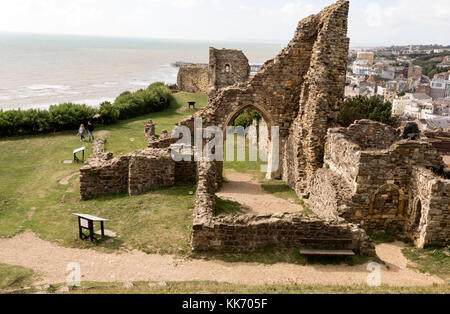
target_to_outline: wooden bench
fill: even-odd
[[[300,250],[300,254],[308,256],[316,255],[317,256],[354,256],[356,255],[353,250],[345,249],[354,242],[352,239],[300,239],[300,242],[307,247],[310,246],[331,246],[342,247],[338,249],[315,249],[305,248]]]
[[[73,215],[78,217],[79,231],[79,233],[80,239],[85,240],[89,239],[93,242],[95,240],[94,233],[94,222],[100,222],[101,228],[101,236],[103,237],[105,236],[104,223],[105,222],[109,220],[91,215],[74,213]],[[83,232],[83,230],[88,230],[89,232],[89,236],[86,236]]]
[[[192,106],[193,109],[195,109],[195,106],[196,102],[188,102],[189,110]]]
[[[73,154],[74,162],[79,163],[80,161],[78,157],[77,158],[77,153],[82,152],[82,162],[84,162],[85,151],[85,147],[80,147],[82,148],[75,149],[73,152]]]
[[[355,256],[356,254],[351,250],[321,250],[315,249],[317,250],[309,249],[301,249],[300,252],[301,255],[311,256],[315,255],[316,256]]]

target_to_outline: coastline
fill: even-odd
[[[101,103],[107,101],[112,103],[120,94],[127,91],[132,92],[143,89],[156,82],[162,82],[166,84],[175,84],[178,68],[166,64],[149,71],[148,80],[143,79],[143,74],[137,73],[127,78],[102,82],[102,81],[82,87],[60,84],[43,83],[33,84],[24,84],[20,91],[11,91],[10,93],[17,92],[17,96],[12,101],[10,97],[4,95],[5,91],[0,89],[0,110],[6,111],[11,110],[24,110],[33,109],[48,110],[50,106],[64,103],[83,104],[97,109]]]
[[[125,91],[133,92],[149,85],[154,82],[176,83],[178,68],[172,65],[178,61],[207,64],[209,47],[237,49],[244,51],[251,63],[260,64],[274,57],[283,47],[279,44],[264,44],[240,42],[234,42],[166,40],[108,38],[99,38],[41,35],[33,35],[25,36],[0,34],[0,60],[2,60],[2,69],[0,73],[0,110],[20,109],[24,110],[33,108],[46,109],[52,105],[69,102],[74,103],[84,103],[90,106],[98,106],[103,100],[111,100]]]

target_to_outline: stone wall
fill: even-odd
[[[138,195],[161,187],[173,186],[175,182],[175,163],[171,157],[169,150],[157,149],[150,149],[130,155],[129,168],[129,181],[128,190],[130,196]]]
[[[149,120],[146,124],[144,128],[144,133],[147,144],[150,145],[157,140],[156,135],[156,129],[155,125],[152,120]]]
[[[335,131],[341,133],[346,139],[346,140],[354,143],[359,146],[360,150],[377,150],[386,149],[392,146],[396,142],[400,140],[400,133],[388,125],[384,125],[370,120],[361,120],[357,121],[348,128],[340,128]]]
[[[141,194],[158,188],[170,186],[177,182],[188,182],[196,179],[197,174],[196,171],[197,166],[195,162],[181,162],[177,163],[172,159],[170,146],[176,141],[170,138],[158,140],[154,137],[154,125],[150,120],[145,127],[149,148],[126,155],[114,158],[112,153],[105,152],[104,147],[105,139],[96,139],[93,146],[93,151],[86,164],[80,170],[80,194],[82,200],[88,200],[102,195],[122,193],[128,192],[130,196]]]
[[[80,169],[80,192],[82,200],[86,200],[103,195],[121,193],[128,190],[128,182],[129,156],[123,156],[109,160],[90,159],[87,164]]]
[[[415,237],[411,231],[410,222],[414,215],[411,210],[416,202],[414,195],[418,193],[426,193],[427,189],[423,187],[416,187],[426,183],[425,177],[416,175],[423,172],[431,173],[430,169],[442,170],[444,166],[442,158],[436,150],[427,142],[401,139],[396,130],[380,123],[365,121],[359,121],[348,128],[329,129],[324,162],[324,168],[318,171],[311,182],[310,195],[308,202],[309,207],[318,215],[322,217],[341,217],[351,222],[359,224],[366,230],[374,231],[387,230],[395,231],[404,236]],[[448,220],[443,213],[442,207],[448,206],[448,196],[443,192],[437,198],[439,221],[445,228]],[[426,230],[434,235],[438,234],[442,242],[448,236],[439,231],[435,234],[433,224],[426,224]],[[430,243],[432,238],[435,242],[438,236],[431,236],[427,239],[422,236],[422,243]],[[363,133],[379,139],[378,142],[365,138]],[[433,196],[423,196],[423,203],[426,209],[426,200]],[[439,176],[435,175],[434,180],[438,180]],[[441,187],[441,191],[445,191],[446,187]]]
[[[306,200],[307,205],[317,216],[328,219],[337,219],[345,214],[348,208],[351,204],[351,200],[354,193],[351,186],[347,180],[343,180],[342,176],[336,175],[336,173],[326,168],[318,170],[310,185],[310,196],[308,200]]]
[[[450,205],[449,201],[450,193],[450,181],[435,175],[432,171],[417,167],[413,169],[412,181],[410,193],[410,205],[408,211],[407,232],[418,247],[422,247],[430,245],[449,245],[450,241]]]
[[[209,88],[209,77],[208,66],[198,65],[188,65],[190,66],[180,68],[178,74],[177,82],[179,90],[182,91],[192,93],[207,93]]]
[[[194,214],[194,220],[192,242],[193,250],[220,250],[247,251],[269,247],[286,248],[296,248],[305,247],[305,241],[320,240],[322,244],[317,244],[313,246],[331,248],[335,240],[340,239],[352,240],[350,244],[345,248],[354,250],[360,254],[371,256],[375,255],[375,249],[369,238],[364,231],[357,226],[349,223],[342,219],[324,219],[304,214],[284,214],[221,216],[215,216],[216,198],[215,194],[216,178],[216,164],[203,162],[198,165],[199,179]]]
[[[209,53],[209,90],[208,92],[210,97],[214,97],[219,90],[236,84],[248,81],[250,74],[250,66],[247,58],[242,51],[237,50],[223,49],[219,50],[211,47]]]
[[[310,48],[308,68],[300,93],[299,113],[291,127],[289,139],[285,143],[284,169],[283,177],[297,193],[300,197],[306,195],[316,171],[323,166],[324,147],[328,128],[337,126],[338,117],[343,103],[349,42],[347,35],[347,22],[349,7],[348,1],[338,1],[337,3],[328,7],[317,15],[309,18],[300,25],[300,34],[313,39]]]

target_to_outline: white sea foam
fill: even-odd
[[[62,85],[53,85],[39,84],[36,84],[32,85],[26,86],[26,88],[33,91],[52,90],[68,90],[72,87],[68,86]]]
[[[75,101],[72,103],[79,104],[84,104],[88,106],[95,107],[99,107],[100,104],[104,102],[114,102],[115,98],[111,98],[105,97],[104,98],[94,99],[87,99]]]
[[[129,84],[133,86],[137,86],[146,87],[150,85],[151,83],[151,81],[137,81],[133,80],[135,81],[130,81]]]
[[[107,88],[111,87],[116,86],[120,83],[117,82],[105,82],[102,84],[95,84],[91,85],[92,87],[99,88]]]

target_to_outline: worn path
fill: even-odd
[[[61,247],[56,244],[39,239],[36,235],[30,232],[26,232],[10,239],[0,239],[0,263],[23,266],[34,270],[40,274],[42,278],[40,283],[61,283],[66,281],[66,269],[68,264],[73,262],[78,263],[81,267],[83,281],[108,282],[157,281],[212,281],[251,285],[276,284],[286,284],[293,283],[315,285],[346,285],[365,284],[369,273],[366,265],[352,267],[345,265],[309,265],[305,266],[281,263],[273,265],[266,265],[254,263],[227,263],[219,261],[189,260],[180,260],[172,256],[150,255],[137,251],[121,254],[109,254],[90,249],[77,249]],[[402,243],[380,245],[377,249],[379,255],[389,265],[389,269],[383,266],[381,270],[382,284],[394,286],[425,286],[435,284],[444,284],[443,280],[436,277],[420,274],[408,268],[406,258],[401,254]]]
[[[221,189],[217,194],[217,196],[223,199],[231,200],[239,203],[250,209],[251,213],[262,214],[285,213],[299,212],[304,210],[302,206],[274,196],[266,192],[261,185],[254,178],[252,174],[244,173],[240,173],[228,170],[225,175],[227,180]]]

